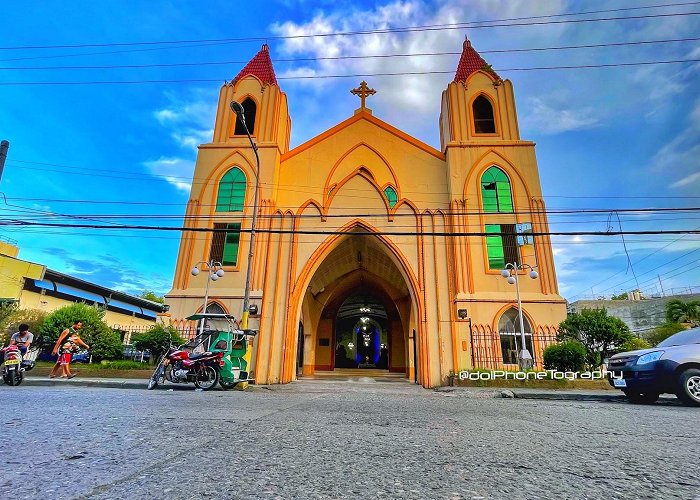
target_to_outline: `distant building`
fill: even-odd
[[[6,239],[0,239],[0,302],[9,302],[18,303],[20,308],[41,310],[50,312],[73,303],[84,303],[98,306],[105,309],[105,322],[110,326],[128,331],[135,328],[152,326],[159,316],[167,311],[168,306],[114,290],[49,269],[43,265],[23,260],[18,258],[19,249],[14,241]]]
[[[606,309],[609,315],[619,318],[627,324],[632,332],[639,336],[644,336],[658,326],[666,322],[666,302],[675,299],[686,301],[700,300],[700,294],[686,294],[684,295],[674,295],[663,297],[638,300],[580,300],[568,304],[568,313],[577,313],[585,309]]]

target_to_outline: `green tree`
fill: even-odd
[[[0,328],[0,344],[4,344],[8,342],[10,337],[13,333],[17,332],[20,324],[28,324],[30,332],[36,335],[39,331],[43,322],[47,316],[47,312],[36,309],[21,309],[13,308],[7,317],[5,317]]]
[[[155,302],[162,304],[164,304],[165,300],[163,296],[156,294],[154,291],[150,290],[145,290],[141,293],[140,297],[150,301]]]
[[[611,355],[625,342],[634,337],[625,323],[617,317],[608,316],[606,309],[584,309],[579,313],[571,314],[567,319],[560,323],[557,339],[561,341],[572,340],[580,343],[586,348],[586,361],[588,368],[594,369],[600,366],[603,360]]]
[[[626,292],[622,292],[621,294],[615,295],[612,296],[612,300],[628,300],[628,296]]]
[[[544,368],[565,372],[570,371],[576,372],[580,371],[585,367],[587,350],[580,342],[570,340],[560,343],[551,345],[546,348],[543,353]]]
[[[165,326],[161,324],[156,324],[144,333],[134,336],[132,342],[135,348],[140,351],[149,350],[152,354],[151,358],[154,363],[169,349],[170,345],[179,345],[185,342],[173,326]]]
[[[696,324],[700,319],[700,301],[691,301],[685,302],[678,299],[672,299],[667,302],[666,307],[666,316],[668,322]]]
[[[36,341],[39,346],[52,349],[61,332],[78,321],[82,321],[82,327],[79,333],[80,337],[88,344],[94,361],[100,361],[104,359],[120,359],[123,355],[123,346],[117,333],[106,325],[103,319],[106,311],[83,303],[76,303],[61,308],[48,315],[42,324]]]
[[[648,337],[648,339],[651,345],[654,346],[674,334],[686,329],[685,326],[679,323],[667,322],[656,327],[651,333]]]

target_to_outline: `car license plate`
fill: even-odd
[[[5,360],[5,364],[8,365],[18,365],[20,364],[20,360],[18,359],[8,359],[10,360]]]
[[[614,387],[619,388],[623,388],[627,387],[626,380],[624,379],[614,379],[613,382]]]

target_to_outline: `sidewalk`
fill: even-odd
[[[441,387],[434,389],[435,393],[448,397],[460,397],[480,399],[503,398],[566,401],[586,401],[623,402],[627,399],[620,391],[606,390],[571,390],[515,388],[499,388],[491,387],[487,388],[465,387]],[[76,377],[69,380],[64,379],[32,376],[27,376],[18,389],[27,386],[56,387],[93,387],[147,390],[148,380],[144,379]],[[264,386],[260,385],[250,385],[248,389],[285,390],[303,390],[307,387],[316,386],[330,381],[317,381],[307,380],[285,385]],[[178,385],[167,383],[165,385],[157,387],[155,391],[174,390],[194,390],[193,386],[189,384]],[[670,395],[662,395],[660,402],[675,402],[676,398]],[[0,383],[0,390],[7,390],[4,385]],[[389,385],[396,387],[395,382]]]

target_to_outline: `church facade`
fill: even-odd
[[[565,301],[558,292],[546,214],[540,186],[534,143],[520,139],[512,82],[500,78],[466,40],[454,79],[442,93],[440,116],[440,149],[435,149],[374,116],[364,100],[374,92],[364,82],[355,90],[362,103],[352,116],[316,137],[290,150],[290,121],[286,95],[279,86],[266,44],[232,81],[221,88],[212,142],[200,145],[184,225],[194,231],[183,231],[172,290],[165,297],[176,325],[202,308],[208,285],[208,309],[240,317],[245,287],[255,186],[259,197],[251,286],[251,303],[258,306],[249,326],[260,331],[251,348],[251,369],[257,383],[285,383],[321,372],[368,368],[402,375],[427,387],[444,384],[451,374],[471,368],[516,368],[520,339],[515,287],[500,275],[506,264],[520,265],[519,284],[527,346],[540,367],[542,350],[566,315]],[[259,151],[260,169],[256,180],[256,160],[245,131],[229,104],[235,100],[245,108],[245,119]],[[221,263],[225,276],[209,283],[206,271],[194,277],[190,270],[205,261]],[[529,266],[538,270],[537,280],[528,278]]]

